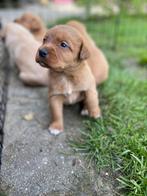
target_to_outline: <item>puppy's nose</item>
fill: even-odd
[[[39,49],[39,56],[41,57],[45,57],[49,54],[48,53],[47,49],[43,48],[44,49]]]

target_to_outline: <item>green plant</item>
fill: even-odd
[[[145,52],[140,55],[139,56],[139,60],[138,61],[139,65],[143,66],[147,66],[147,51]]]
[[[79,141],[72,146],[77,149],[78,149],[86,154],[90,161],[93,160],[96,164],[97,168],[100,169],[107,167],[111,167],[115,171],[119,172],[120,175],[117,180],[120,182],[120,187],[124,189],[127,195],[145,195],[147,192],[147,136],[146,132],[147,128],[147,124],[146,120],[147,116],[147,91],[145,90],[147,87],[147,82],[138,80],[134,77],[129,74],[121,69],[115,68],[111,74],[109,81],[100,89],[101,99],[101,103],[103,110],[103,118],[98,120],[88,120],[85,125],[86,125],[85,130],[81,133],[82,135]]]

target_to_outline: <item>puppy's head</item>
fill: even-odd
[[[41,66],[45,67],[50,68],[57,71],[62,71],[67,68],[74,67],[75,67],[81,63],[81,62],[89,57],[89,53],[87,48],[86,48],[81,36],[78,31],[72,27],[71,27],[67,25],[58,25],[48,30],[43,40],[43,43],[38,50],[36,56],[36,62],[38,62]]]
[[[40,17],[31,13],[27,12],[28,13],[24,13],[21,17],[14,20],[14,22],[21,24],[23,26],[33,33],[36,32],[40,31],[42,28],[45,28],[45,26]]]

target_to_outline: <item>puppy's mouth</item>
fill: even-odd
[[[41,67],[47,68],[53,70],[57,72],[63,72],[64,71],[64,67],[56,67],[52,65],[47,64],[46,62],[38,58],[36,58],[36,62],[40,64]]]
[[[43,62],[39,62],[39,64],[43,67],[48,67],[48,65],[47,64]]]
[[[41,65],[39,66],[41,66],[45,68],[46,68],[59,72],[63,71],[63,68],[58,67],[56,68],[50,65],[49,65],[43,61],[39,60],[37,60],[35,61]]]
[[[41,64],[39,65],[45,68],[52,69],[52,70],[56,70],[56,68],[54,68],[50,65],[49,65],[46,63],[42,61],[37,61],[37,63]],[[57,70],[58,70],[58,69],[57,68]]]
[[[41,62],[38,62],[41,66],[55,71],[60,72],[64,70],[61,68],[56,68],[49,65],[45,63],[40,61]]]

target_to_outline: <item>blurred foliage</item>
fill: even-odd
[[[91,13],[91,7],[97,5],[98,5],[104,8],[105,11],[111,13],[109,14],[113,14],[113,10],[112,7],[117,6],[122,14],[139,14],[144,12],[144,9],[147,13],[147,1],[145,0],[113,0],[77,0],[76,2],[80,5],[85,5],[87,15],[89,16]]]
[[[106,9],[104,10],[109,10],[110,12],[110,9],[111,5],[115,3],[116,4],[118,4],[119,1],[117,0],[110,0],[112,1],[108,0],[77,0],[77,3],[80,5],[85,5],[87,17],[89,17],[91,14],[91,7],[94,5],[100,5]]]
[[[107,5],[114,4],[118,4],[116,5],[122,4],[126,6],[136,6],[134,7],[140,6],[145,3],[147,3],[147,1],[145,0],[140,0],[142,1],[138,0],[89,0],[91,1],[87,0],[76,0],[77,2],[78,3],[82,5],[91,4]]]
[[[147,51],[143,52],[139,55],[139,63],[138,61],[139,65],[143,66],[147,66]]]
[[[127,12],[131,13],[135,13],[139,14],[137,13],[142,13],[146,5],[147,1],[145,0],[140,0],[142,1],[138,0],[119,0],[120,4],[119,3],[121,12],[126,13],[126,12],[129,13]]]

